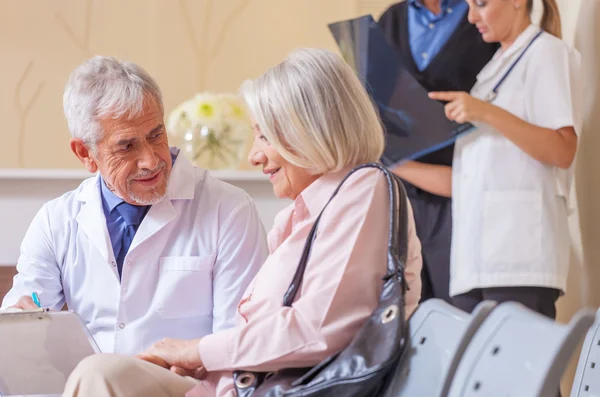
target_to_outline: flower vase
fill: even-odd
[[[243,160],[245,145],[245,137],[239,136],[234,136],[236,131],[226,125],[220,130],[206,125],[198,125],[191,129],[185,134],[182,149],[186,156],[191,160],[194,165],[207,169],[215,170],[218,169],[237,169]]]
[[[252,135],[250,120],[240,99],[236,95],[228,94],[199,93],[193,98],[184,102],[171,112],[168,119],[168,131],[175,144],[181,148],[183,153],[194,165],[211,170],[224,169],[234,170],[239,169],[247,154],[249,139]]]

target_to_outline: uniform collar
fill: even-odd
[[[183,155],[179,155],[180,151],[177,147],[171,147],[170,150],[172,158],[175,158],[168,183],[167,194],[168,199],[193,199],[195,188],[194,178],[195,168]],[[109,207],[110,211],[123,201],[106,187],[106,195],[105,196],[104,181],[98,172],[96,183],[92,183],[85,185],[77,197],[79,201],[89,201],[99,193],[104,197]]]
[[[538,26],[531,24],[521,33],[510,47],[504,50],[500,47],[492,59],[481,71],[478,75],[477,78],[478,83],[482,83],[490,79],[501,79],[500,71],[513,62],[521,53],[540,30]]]
[[[171,154],[177,157],[172,169],[168,185],[168,197],[171,199],[193,199],[195,190],[195,171],[196,169],[188,159],[184,155],[180,155],[180,150],[175,147],[171,147]]]
[[[512,58],[514,54],[519,53],[525,48],[540,30],[540,28],[534,24],[530,24],[516,39],[512,45],[504,51],[500,48],[498,51],[497,56],[501,58]]]

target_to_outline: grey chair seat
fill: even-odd
[[[495,302],[482,302],[474,311],[472,315],[458,309],[440,299],[430,299],[421,304],[409,320],[409,328],[410,332],[409,345],[394,373],[391,383],[384,393],[382,397],[428,397],[445,396],[454,372],[469,341],[484,320],[495,306]]]
[[[573,397],[600,397],[600,308],[596,313],[596,319],[594,323],[587,333],[581,352],[570,396]]]
[[[575,348],[594,321],[594,311],[584,310],[577,313],[567,325],[557,323],[515,302],[507,302],[501,304],[493,310],[475,334],[464,353],[452,380],[448,396],[453,397],[554,397],[558,390],[561,377]]]

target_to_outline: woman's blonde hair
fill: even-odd
[[[558,6],[555,0],[542,0],[543,6],[543,11],[542,18],[540,24],[541,28],[545,31],[559,38],[562,38],[562,31],[560,15]],[[533,9],[533,0],[527,0],[527,8],[530,15]]]
[[[382,125],[377,112],[370,98],[352,69],[342,58],[330,51],[319,49],[300,49],[294,51],[281,63],[270,69],[255,80],[246,81],[242,86],[240,92],[262,133],[276,150],[290,163],[310,170],[314,174],[337,171],[345,167],[379,160],[383,152],[385,141]]]

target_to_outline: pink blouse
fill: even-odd
[[[271,371],[283,368],[312,366],[348,345],[378,304],[384,276],[387,269],[387,247],[389,216],[389,203],[387,183],[382,173],[375,169],[361,170],[350,177],[325,211],[318,228],[318,233],[306,268],[303,283],[292,307],[282,307],[283,297],[296,270],[306,238],[315,220],[335,189],[350,169],[345,169],[339,172],[325,174],[302,192],[290,206],[279,213],[268,237],[270,255],[246,291],[238,307],[236,327],[206,336],[199,342],[199,353],[205,367],[209,372],[209,376],[186,396],[236,396],[231,375],[233,370]],[[422,263],[420,242],[416,234],[412,210],[408,201],[409,225],[408,258],[405,275],[409,288],[406,297],[406,317],[410,316],[418,305],[421,288],[420,274]]]

